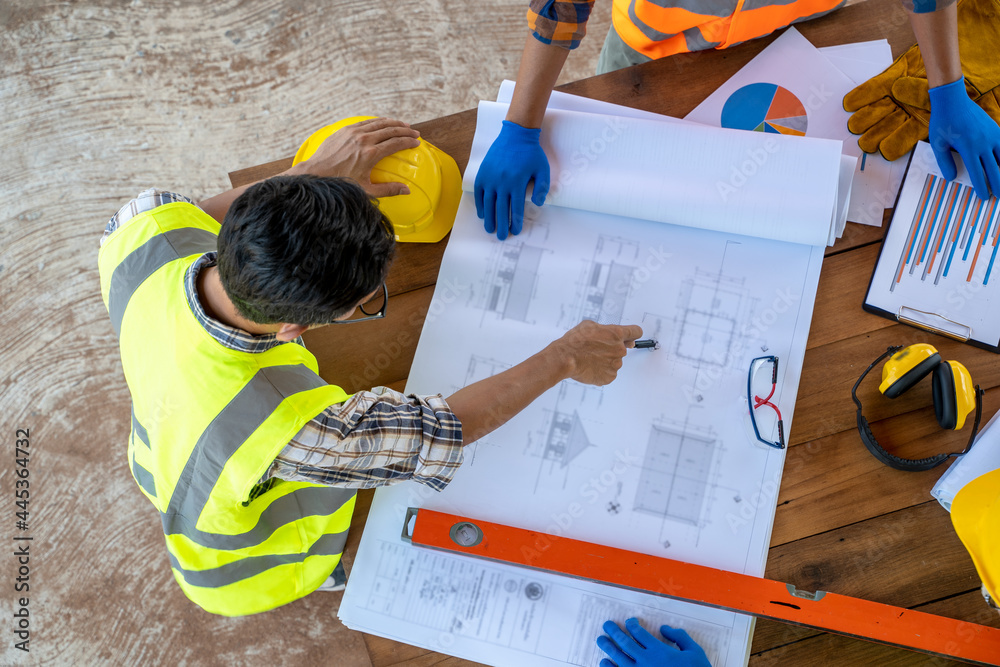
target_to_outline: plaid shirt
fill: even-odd
[[[590,15],[594,0],[531,0],[527,14],[528,23],[534,37],[543,43],[557,46],[567,49],[575,49],[586,34],[586,23]]]
[[[280,479],[352,488],[370,488],[408,479],[442,490],[450,482],[463,460],[461,423],[441,396],[407,396],[383,386],[368,391],[358,392],[342,403],[331,405],[305,425],[282,450],[250,495],[256,497]],[[215,264],[216,252],[208,252],[197,259],[186,273],[185,290],[189,306],[199,323],[224,347],[244,352],[258,353],[285,343],[276,339],[274,334],[255,335],[227,325],[208,316],[198,298],[196,286],[199,271]],[[135,215],[172,202],[193,203],[189,198],[162,190],[150,189],[141,193],[118,211],[107,224],[101,242]],[[302,345],[301,337],[294,342]]]

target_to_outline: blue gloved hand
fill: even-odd
[[[529,181],[534,179],[532,202],[539,206],[543,204],[549,189],[550,177],[548,160],[539,143],[540,129],[525,128],[505,119],[501,132],[488,151],[476,175],[474,191],[478,217],[483,220],[487,233],[496,233],[499,240],[507,239],[508,233],[516,235],[522,230],[525,195]]]
[[[670,642],[676,645],[676,648],[656,638],[643,628],[635,618],[629,618],[625,625],[628,633],[624,632],[616,623],[610,620],[604,623],[603,628],[607,636],[603,635],[597,638],[597,646],[612,659],[603,659],[599,667],[712,667],[704,651],[683,629],[675,629],[665,625],[661,626],[660,633]]]
[[[991,189],[994,195],[1000,195],[1000,126],[967,95],[964,77],[952,83],[929,89],[931,112],[929,123],[929,139],[943,175],[948,181],[955,178],[957,170],[951,150],[955,150],[961,155],[977,195],[983,199],[989,198]]]

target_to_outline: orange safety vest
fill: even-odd
[[[728,47],[763,36],[798,21],[818,17],[841,6],[845,0],[614,0],[612,14],[614,29],[625,43],[638,52],[655,59],[686,52]]]

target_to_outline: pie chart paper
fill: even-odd
[[[806,108],[797,97],[787,89],[776,84],[760,82],[743,86],[731,94],[724,104],[721,115],[721,126],[727,128],[799,136],[805,136],[808,124]]]

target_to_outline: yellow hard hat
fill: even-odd
[[[401,182],[409,188],[409,194],[378,198],[378,206],[393,224],[397,241],[434,243],[441,240],[452,229],[461,195],[461,176],[453,158],[421,138],[419,147],[400,151],[379,161],[372,170],[371,179],[372,183]],[[330,135],[343,128],[373,117],[369,116],[354,116],[324,127],[314,133],[299,147],[292,164],[297,164],[309,158]]]
[[[1000,468],[975,478],[960,489],[953,499],[951,506],[951,519],[956,532],[968,551],[980,576],[982,583],[993,600],[1000,600]]]

